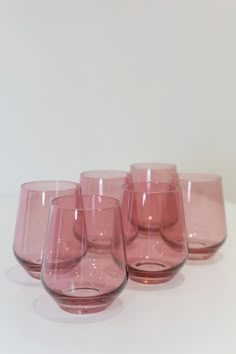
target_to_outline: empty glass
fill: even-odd
[[[132,180],[134,183],[141,182],[161,182],[165,183],[178,184],[178,177],[176,165],[167,163],[150,163],[146,162],[148,163],[136,163],[131,165],[130,173],[131,173]]]
[[[182,190],[185,212],[189,250],[189,258],[198,260],[210,258],[219,248],[224,242],[226,238],[226,223],[223,192],[222,181],[220,176],[203,174],[190,173],[192,174],[180,174],[180,182]]]
[[[45,240],[50,204],[53,198],[71,193],[79,193],[79,186],[77,183],[68,181],[36,181],[23,184],[21,188],[15,232],[14,245],[14,253],[17,259],[31,277],[40,278],[40,273],[42,261],[44,244]]]
[[[80,176],[81,192],[86,195],[101,195],[113,197],[119,199],[121,194],[122,186],[127,182],[128,178],[128,174],[126,171],[112,170],[97,170],[91,171],[82,172]]]
[[[126,251],[129,276],[132,280],[147,284],[159,283],[167,281],[174,277],[184,263],[187,257],[187,245],[185,223],[182,200],[181,190],[177,187],[167,183],[153,183],[145,182],[141,183],[130,184],[123,189],[123,197],[128,205],[126,209],[129,226],[136,229],[136,238],[130,239],[128,231],[128,225],[124,228],[125,234]]]
[[[117,200],[109,197],[92,195],[88,196],[68,196],[55,199],[52,203],[47,234],[42,271],[42,281],[46,290],[63,310],[73,313],[91,313],[100,311],[106,308],[116,299],[127,283],[127,275],[122,225],[121,224],[120,208]],[[95,249],[93,246],[93,241],[96,245]]]
[[[122,192],[122,187],[130,181],[130,177],[129,173],[125,171],[115,170],[96,170],[90,171],[82,172],[80,178],[81,190],[82,194],[89,195],[101,195],[113,197],[120,201],[120,199]],[[126,230],[127,235],[127,239],[132,240],[136,236],[136,232],[135,228],[130,226],[127,217],[127,213],[128,201],[123,198],[122,203],[123,204],[122,211],[122,216],[123,226]],[[96,248],[96,241],[91,244],[89,240],[90,247]]]

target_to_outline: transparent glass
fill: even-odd
[[[46,290],[63,310],[73,313],[91,313],[100,311],[106,308],[116,299],[127,283],[127,274],[124,243],[124,238],[121,220],[120,209],[118,201],[114,198],[94,195],[90,196],[68,196],[55,199],[52,203],[46,239],[42,272],[42,281]]]
[[[80,176],[81,192],[86,195],[101,195],[113,197],[119,199],[121,193],[122,187],[127,181],[129,177],[127,171],[111,170],[96,170],[90,171],[82,172]]]
[[[182,199],[181,190],[177,187],[167,183],[154,183],[144,182],[127,185],[123,191],[123,198],[126,204],[125,208],[129,224],[124,228],[127,260],[129,276],[132,280],[146,284],[161,283],[172,279],[183,265],[188,255],[185,222]],[[136,230],[136,234],[135,238],[131,239],[129,233],[129,227]],[[122,208],[124,203],[121,203]]]
[[[180,183],[182,190],[185,212],[189,250],[189,258],[198,260],[207,259],[215,254],[215,252],[219,249],[226,239],[226,222],[224,204],[223,190],[221,177],[214,175],[190,173],[192,174],[180,174]]]
[[[120,201],[123,186],[129,183],[131,178],[129,173],[125,171],[115,170],[96,170],[92,171],[86,171],[81,173],[80,178],[81,190],[82,194],[87,195],[101,195],[113,197]],[[136,236],[136,232],[135,228],[130,226],[127,217],[126,207],[128,206],[128,202],[124,198],[122,201],[123,205],[122,212],[122,216],[123,226],[126,230],[129,235],[129,239],[132,240]],[[95,250],[96,244],[94,241],[93,246]]]
[[[45,242],[46,231],[51,200],[56,197],[74,193],[80,193],[80,188],[78,183],[67,181],[35,181],[23,184],[21,188],[15,232],[14,243],[14,253],[17,259],[30,276],[39,279],[42,262],[44,242]]]
[[[131,165],[130,171],[133,183],[144,182],[161,182],[165,183],[178,184],[178,177],[176,165],[167,163],[155,163],[148,162],[144,163],[136,163]]]

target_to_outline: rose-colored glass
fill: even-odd
[[[17,259],[30,276],[39,279],[42,262],[44,244],[45,240],[50,204],[53,198],[73,193],[80,193],[80,188],[78,183],[67,181],[36,181],[23,184],[21,188],[15,232],[14,245],[14,253]]]
[[[187,244],[186,233],[181,190],[176,186],[166,183],[155,183],[143,182],[127,185],[123,191],[123,199],[128,200],[127,217],[131,228],[136,227],[136,236],[133,240],[127,239],[127,227],[125,230],[125,238],[127,259],[129,276],[132,280],[146,284],[151,284],[164,282],[169,280],[174,277],[184,263],[187,257]]]
[[[178,183],[178,177],[176,165],[167,163],[154,163],[149,162],[145,163],[136,163],[131,165],[130,171],[133,183],[144,182],[158,182],[169,183],[177,185]]]
[[[207,259],[215,254],[215,253],[224,242],[226,238],[226,223],[222,182],[221,176],[191,173],[192,174],[180,174],[180,183],[182,190],[184,205],[188,238],[189,252],[189,259],[197,259],[195,260]]]
[[[42,272],[42,280],[44,287],[62,309],[68,312],[75,313],[91,313],[100,311],[106,308],[116,299],[127,283],[127,273],[125,257],[123,229],[122,229],[119,203],[116,199],[109,197],[92,195],[90,196],[80,195],[82,196],[68,196],[55,199],[52,203],[46,239]],[[92,242],[97,243],[94,249]]]
[[[80,176],[81,194],[86,195],[100,195],[109,196],[120,200],[123,186],[130,182],[130,175],[127,171],[113,170],[96,170],[92,171],[88,171],[82,172]],[[130,241],[135,238],[136,234],[135,228],[130,226],[127,217],[127,213],[125,209],[128,205],[128,201],[123,200],[122,216],[123,226],[127,232],[127,237]],[[96,242],[93,242],[94,252],[96,247]]]
[[[82,172],[80,176],[81,193],[85,195],[101,195],[113,197],[119,199],[121,194],[122,186],[127,182],[128,178],[128,174],[126,171],[112,170],[96,170],[90,171]]]

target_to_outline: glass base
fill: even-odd
[[[31,277],[35,279],[40,279],[41,269],[41,262],[39,259],[38,263],[30,262],[25,260],[21,258],[14,252],[14,254],[17,260],[20,264]]]
[[[40,280],[41,275],[41,271],[37,272],[32,271],[28,271],[28,273],[31,277],[35,279]]]
[[[93,306],[76,306],[62,305],[58,303],[59,307],[64,311],[68,312],[72,314],[90,314],[100,312],[104,310],[112,304],[113,303],[105,304],[107,305]]]
[[[223,244],[225,240],[222,241],[222,242],[215,245],[210,245],[208,246],[207,244],[200,241],[199,242],[195,241],[193,242],[189,242],[189,254],[188,259],[191,260],[207,260],[215,255],[215,254],[218,250]]]
[[[166,267],[164,264],[152,262],[143,262],[137,263],[133,266],[128,264],[128,268],[129,278],[134,281],[139,283],[146,284],[159,284],[170,281],[178,272],[185,262],[185,259],[182,263],[176,266],[171,268],[165,269]]]
[[[49,293],[56,302],[61,309],[67,312],[75,314],[87,314],[96,313],[102,311],[111,305],[121,292],[124,288],[126,284],[128,279],[126,278],[121,285],[117,288],[107,293],[100,294],[100,290],[98,288],[89,286],[83,287],[79,287],[72,289],[66,289],[59,293],[59,292],[48,288],[48,286],[42,281],[43,285],[48,293]]]

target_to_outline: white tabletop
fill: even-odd
[[[236,354],[236,206],[226,202],[228,230],[228,238],[225,244],[216,256],[211,260],[203,262],[192,263],[188,262],[177,277],[170,282],[162,285],[152,286],[139,285],[130,281],[118,300],[107,310],[98,314],[90,315],[72,315],[61,311],[41,286],[39,281],[29,278],[16,262],[12,252],[12,246],[17,203],[17,198],[4,198],[0,199],[0,229],[1,239],[0,243],[1,285],[0,318],[0,354],[79,354],[94,353],[113,354],[117,353],[176,354]]]

